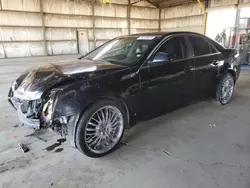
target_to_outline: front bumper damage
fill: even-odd
[[[18,117],[21,122],[32,127],[36,129],[40,129],[40,123],[39,114],[41,110],[42,106],[42,102],[40,99],[36,100],[24,100],[20,98],[15,95],[13,86],[12,88],[11,86],[8,96],[8,100],[13,107],[17,110]]]
[[[79,113],[72,114],[69,116],[63,116],[65,115],[59,116],[54,116],[54,112],[59,110],[54,108],[57,101],[57,96],[59,92],[55,91],[48,94],[48,95],[44,96],[40,99],[30,100],[24,99],[19,95],[16,94],[14,89],[12,86],[9,91],[8,100],[10,103],[17,111],[18,117],[20,121],[24,124],[29,126],[35,129],[45,129],[50,128],[54,131],[58,133],[62,136],[67,136],[71,141],[71,145],[75,148],[75,128],[79,118]]]

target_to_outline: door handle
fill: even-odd
[[[220,63],[218,62],[220,61],[214,60],[212,64],[216,66]]]
[[[193,66],[189,66],[185,68],[184,67],[184,71],[187,75],[188,74],[195,69],[194,68]]]
[[[149,86],[148,89],[152,89],[156,88],[156,86]]]

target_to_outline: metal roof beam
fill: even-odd
[[[147,0],[145,1],[157,8],[159,8],[159,5],[156,3],[150,0]]]
[[[167,0],[169,1],[160,2],[159,0],[159,4],[158,2],[160,8],[164,8],[176,6],[180,5],[185,4],[196,2],[197,1],[191,0]]]

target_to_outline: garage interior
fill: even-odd
[[[154,187],[185,188],[250,188],[250,121],[248,113],[250,109],[250,74],[249,70],[250,56],[250,0],[103,0],[0,0],[0,108],[2,112],[0,116],[0,186],[4,188],[17,187],[92,187],[137,187],[150,188]],[[39,64],[75,59],[117,36],[139,33],[152,32],[170,32],[172,31],[190,31],[204,34],[220,43],[225,47],[238,49],[241,57],[242,70],[233,99],[227,106],[220,106],[210,101],[202,101],[151,120],[139,123],[126,132],[121,146],[114,152],[102,158],[92,159],[84,156],[66,142],[60,145],[61,150],[49,150],[44,149],[55,143],[60,136],[48,130],[42,132],[38,135],[34,135],[33,130],[20,123],[13,108],[8,104],[7,97],[9,89],[14,79],[26,69]],[[24,143],[31,150],[23,154],[17,143]]]

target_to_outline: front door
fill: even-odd
[[[193,70],[194,66],[194,62],[193,59],[188,58],[188,51],[185,38],[177,36],[166,40],[158,50],[153,54],[152,60],[149,64],[150,76],[150,81],[149,85],[148,90],[151,90],[152,95],[150,100],[154,101],[154,106],[152,107],[155,111],[162,112],[174,109],[176,106],[180,106],[192,101],[194,94],[194,74]]]

